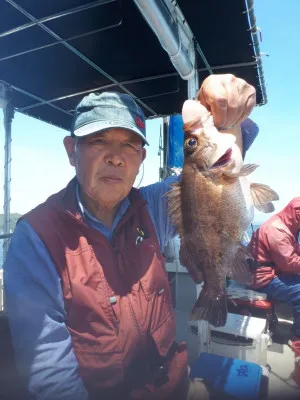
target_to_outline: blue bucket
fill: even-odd
[[[214,354],[205,353],[201,353],[198,359],[196,360],[191,369],[190,376],[192,379],[197,377],[202,378],[207,385],[210,391],[219,393],[223,393],[238,399],[249,400],[259,399],[260,393],[262,373],[262,369],[260,365],[253,363],[237,359],[219,356]]]

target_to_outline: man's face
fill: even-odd
[[[142,140],[134,133],[128,130],[117,128],[114,128],[79,139],[67,137],[64,140],[65,147],[68,154],[71,165],[75,167],[77,178],[85,195],[100,206],[109,207],[113,207],[119,204],[129,193],[133,185],[141,164],[145,158],[146,152],[142,145]]]

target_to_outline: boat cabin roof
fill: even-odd
[[[0,37],[0,79],[12,89],[12,101],[17,110],[65,129],[69,129],[74,108],[84,94],[94,91],[113,90],[133,94],[148,118],[181,112],[182,103],[187,97],[187,82],[180,77],[159,41],[137,7],[133,0],[42,0],[5,0],[0,3],[1,26]],[[263,104],[267,101],[257,38],[259,33],[254,25],[255,19],[251,1],[197,0],[163,0],[170,5],[179,6],[187,24],[193,33],[197,49],[196,60],[200,83],[210,73],[232,73],[244,79],[256,87],[258,104]]]

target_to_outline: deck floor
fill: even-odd
[[[267,350],[267,364],[270,368],[268,384],[268,399],[273,400],[300,400],[300,386],[297,385],[293,379],[293,373],[295,369],[295,357],[293,352],[287,344],[290,337],[291,324],[287,323],[279,323],[273,336],[272,343]],[[176,310],[177,326],[177,340],[187,340],[188,344],[189,358],[191,365],[198,355],[197,336],[190,333],[188,326],[188,317],[186,312],[180,310]]]
[[[295,367],[295,357],[294,353],[287,344],[290,337],[290,331],[291,325],[286,323],[279,323],[273,337],[273,344],[268,348],[267,359],[271,369],[269,377],[269,398],[272,399],[285,399],[283,400],[291,399],[300,400],[300,386],[297,385],[293,378]]]

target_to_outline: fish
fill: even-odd
[[[182,265],[186,267],[192,278],[197,283],[204,283],[203,287],[198,298],[191,311],[190,320],[205,320],[215,327],[226,325],[227,315],[226,279],[230,277],[240,283],[251,284],[252,276],[248,262],[252,258],[242,243],[244,234],[253,219],[254,207],[263,212],[274,212],[274,206],[272,202],[279,199],[278,194],[267,185],[251,182],[247,177],[259,166],[255,164],[244,164],[242,154],[237,142],[237,136],[231,132],[219,132],[214,125],[212,114],[197,100],[186,100],[183,106],[182,115],[184,126],[184,161],[180,180],[172,185],[171,190],[166,194],[169,214],[172,222],[176,227],[180,240],[179,258]]]

